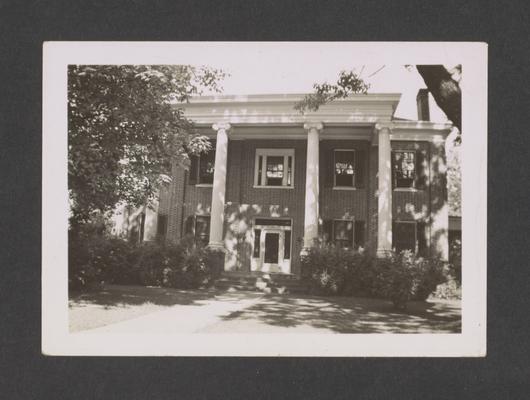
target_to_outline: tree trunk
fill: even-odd
[[[416,67],[419,73],[422,77],[428,89],[439,107],[459,130],[461,133],[461,90],[458,82],[453,79],[451,75],[443,65],[417,65]]]

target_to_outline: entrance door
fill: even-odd
[[[265,246],[264,263],[272,267],[276,266],[278,264],[279,256],[280,232],[269,232],[265,231]]]
[[[290,273],[290,238],[291,233],[290,229],[286,230],[281,227],[267,227],[254,228],[255,241],[254,242],[253,256],[250,270],[255,271],[279,273]]]

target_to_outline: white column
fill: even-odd
[[[392,250],[392,192],[391,169],[391,153],[390,130],[389,126],[384,126],[377,124],[376,129],[378,136],[378,221],[377,244],[377,254],[382,257]]]
[[[318,238],[319,199],[319,132],[323,127],[323,123],[305,123],[304,127],[308,132],[306,166],[306,180],[305,203],[304,234],[304,249],[314,246],[314,240]]]
[[[213,182],[211,208],[210,227],[209,247],[217,249],[223,249],[223,239],[224,213],[225,202],[226,180],[227,157],[228,137],[228,131],[231,125],[227,123],[219,123],[212,126],[217,133],[215,160],[215,165]]]

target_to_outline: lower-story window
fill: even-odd
[[[335,245],[344,248],[349,248],[353,246],[353,220],[333,220],[333,241]]]
[[[430,254],[429,245],[430,229],[428,224],[422,220],[416,221],[393,221],[392,234],[393,249],[398,252],[405,250],[409,250],[423,256],[427,256]]]
[[[343,248],[353,248],[357,249],[365,246],[365,222],[361,220],[354,220],[336,219],[334,220],[324,220],[322,228],[322,238],[326,243],[330,243]]]
[[[194,233],[196,240],[206,246],[209,242],[210,220],[210,216],[201,216],[197,215],[195,218],[195,231]]]
[[[158,214],[157,219],[157,239],[162,241],[166,239],[167,229],[168,215]]]
[[[198,215],[192,215],[187,217],[185,221],[184,232],[186,235],[193,236],[197,242],[207,245],[209,242],[210,216]]]
[[[394,223],[392,235],[393,243],[393,248],[398,252],[405,250],[417,251],[417,223],[414,221],[396,221]]]

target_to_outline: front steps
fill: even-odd
[[[268,273],[246,272],[229,272],[227,271],[222,273],[220,277],[215,284],[215,288],[230,291],[260,291],[264,293],[286,294],[289,293],[307,293],[307,288],[298,277],[293,275]]]

